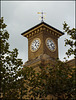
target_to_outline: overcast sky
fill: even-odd
[[[40,23],[41,21],[39,19],[39,14],[38,16],[37,12],[42,12],[40,11],[46,12],[46,16],[44,21],[48,24],[58,29],[63,32],[63,25],[61,25],[65,22],[63,21],[66,21],[70,27],[71,28],[75,27],[75,1],[1,1],[1,16],[4,17],[4,21],[7,25],[7,31],[9,32],[10,36],[9,40],[10,46],[10,50],[11,50],[15,48],[17,48],[19,51],[19,55],[18,57],[24,60],[22,61],[25,62],[28,60],[28,42],[27,38],[24,37],[20,34],[23,32]],[[65,47],[64,44],[64,39],[68,37],[66,34],[65,35],[60,37],[58,41],[59,56],[60,60],[64,61],[63,60],[63,58],[66,57],[65,52],[67,51],[68,47]],[[69,60],[73,58],[73,57],[72,55],[69,59]]]

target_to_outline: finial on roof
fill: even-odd
[[[41,21],[42,23],[44,18],[45,20],[45,15],[43,15],[47,13],[43,12],[39,12],[36,14],[41,14],[40,18],[39,18]]]

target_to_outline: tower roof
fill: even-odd
[[[25,31],[22,33],[20,34],[28,38],[28,35],[32,32],[36,30],[41,27],[47,27],[49,29],[53,30],[59,34],[59,36],[63,35],[65,34],[61,31],[55,28],[48,24],[44,22],[42,22],[38,24],[31,28],[26,31]],[[30,34],[30,36],[31,36],[31,35]]]

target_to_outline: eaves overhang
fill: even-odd
[[[54,30],[60,36],[64,35],[64,33],[59,30],[51,26],[48,24],[44,22],[42,22],[31,28],[30,29],[24,32],[21,35],[23,35],[24,37],[27,37],[27,38],[31,36],[34,34],[38,33],[40,30],[45,30],[45,28],[49,29],[49,30]],[[44,27],[46,27],[44,28]],[[31,33],[31,34],[30,34]]]

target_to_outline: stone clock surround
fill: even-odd
[[[38,57],[40,54],[46,54],[52,56],[50,57],[58,58],[58,38],[51,34],[45,30],[42,31],[35,35],[30,38],[28,38],[28,59],[31,60],[34,58]],[[31,52],[30,47],[31,43],[35,38],[39,38],[41,42],[41,44],[39,48],[36,52]],[[51,37],[55,44],[56,48],[57,49],[53,52],[50,51],[47,47],[45,42],[47,38],[50,38]]]
[[[36,38],[31,42],[30,47],[30,51],[35,52],[39,49],[41,44],[41,40],[38,38]],[[36,47],[37,45],[36,50],[33,50],[32,48],[32,44],[34,44],[33,46],[34,48],[36,44]],[[34,41],[37,41],[37,40],[39,41],[34,43]],[[38,43],[39,43],[39,44],[38,45]]]
[[[50,38],[46,38],[45,43],[48,49],[52,52],[54,52],[56,49],[56,45],[54,41],[54,40],[49,37]],[[53,44],[54,49],[52,51],[52,48],[49,48],[50,44],[48,43],[47,45],[48,40],[52,41],[51,42],[51,46]]]

